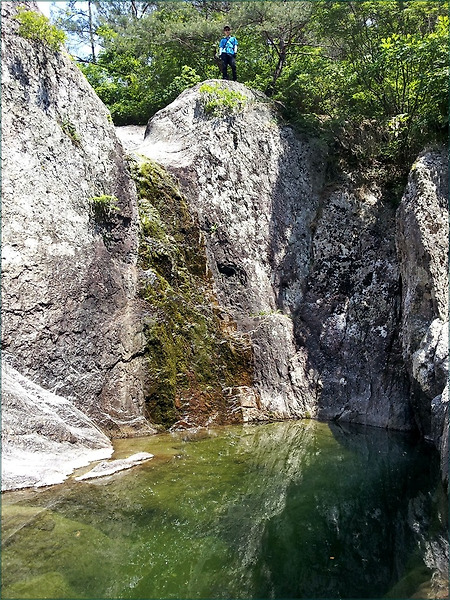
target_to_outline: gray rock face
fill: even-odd
[[[397,216],[397,244],[400,261],[403,288],[402,301],[402,336],[404,360],[413,384],[413,401],[416,420],[422,433],[433,440],[441,450],[444,477],[448,471],[448,391],[446,387],[448,378],[448,156],[446,150],[439,152],[428,152],[419,157],[411,171],[406,189]]]
[[[8,490],[34,486],[38,487],[60,483],[77,468],[84,466],[90,462],[110,457],[113,452],[113,448],[109,440],[88,417],[79,410],[69,401],[42,388],[23,376],[10,366],[4,363],[2,373],[2,490]]]
[[[14,19],[17,3],[2,3],[2,238],[3,278],[2,303],[3,347],[14,359],[14,366],[43,386],[67,397],[103,427],[117,434],[149,430],[142,413],[141,359],[143,339],[135,294],[138,226],[135,188],[124,163],[122,149],[117,139],[107,111],[78,69],[64,52],[56,52],[40,42],[18,36],[18,23]],[[97,214],[93,197],[115,197],[118,210]]]
[[[448,322],[448,177],[448,158],[445,151],[424,153],[414,164],[409,177],[408,184],[397,215],[397,242],[404,290],[402,296],[404,355],[411,369],[413,354],[419,347],[432,321],[436,318]]]
[[[178,177],[198,219],[206,241],[208,259],[220,303],[237,322],[241,330],[252,335],[255,360],[255,384],[261,398],[262,408],[279,417],[301,417],[307,412],[314,413],[314,397],[305,392],[303,383],[310,375],[305,363],[303,350],[296,345],[292,318],[302,297],[311,257],[311,231],[309,226],[317,211],[324,167],[323,153],[313,143],[298,139],[290,128],[278,127],[275,113],[265,97],[238,83],[211,81],[207,85],[225,86],[233,93],[241,94],[247,98],[241,111],[218,117],[208,116],[203,110],[201,84],[180,95],[178,99],[149,122],[144,143],[136,151],[162,164]]]
[[[310,362],[319,375],[322,387],[319,402],[319,414],[325,418],[334,418],[396,429],[411,429],[411,415],[408,400],[408,382],[402,359],[399,340],[400,320],[400,296],[399,273],[395,248],[395,211],[381,199],[381,191],[374,186],[371,190],[357,189],[350,180],[324,190],[320,209],[314,227],[312,260],[303,303],[298,307],[297,336],[308,347]]]
[[[407,394],[408,383],[402,360],[398,336],[400,324],[400,288],[394,236],[394,209],[383,203],[379,189],[361,190],[349,178],[331,187],[324,186],[324,152],[316,142],[299,138],[291,128],[278,125],[275,114],[267,99],[237,83],[210,81],[209,86],[219,85],[248,99],[240,111],[216,117],[205,114],[201,84],[184,92],[174,103],[153,117],[147,126],[144,143],[136,150],[161,163],[177,175],[198,217],[206,240],[209,263],[220,301],[230,312],[242,331],[251,332],[254,352],[255,383],[261,397],[262,407],[284,417],[315,415],[407,430],[412,424]]]

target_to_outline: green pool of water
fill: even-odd
[[[445,560],[445,497],[439,487],[438,461],[433,449],[404,435],[373,428],[346,427],[309,421],[228,428],[117,441],[115,459],[140,451],[152,452],[156,458],[129,471],[98,480],[79,482],[70,479],[65,484],[35,491],[10,492],[2,495],[2,598],[112,598],[116,599],[191,598],[407,598],[430,585],[435,563]]]

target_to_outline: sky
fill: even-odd
[[[69,38],[66,43],[67,48],[72,52],[73,52],[80,56],[86,56],[90,54],[90,47],[86,46],[73,38],[71,39]],[[68,3],[64,1],[57,1],[49,0],[47,1],[36,1],[37,5],[42,13],[47,17],[50,18],[50,11],[55,5],[59,7],[63,7]],[[83,7],[83,3],[81,6]]]
[[[37,4],[42,13],[48,17],[50,16],[50,8],[51,2],[49,1],[38,1]],[[61,2],[57,3],[60,4],[64,4]]]

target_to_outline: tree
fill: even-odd
[[[286,119],[303,126],[307,123],[333,131],[350,123],[372,123],[379,133],[380,144],[377,151],[380,159],[406,161],[425,142],[444,137],[448,128],[448,0],[371,0],[258,1],[248,2],[195,0],[144,2],[98,0],[90,4],[95,8],[90,21],[88,14],[78,15],[78,36],[96,34],[97,58],[92,48],[90,64],[85,64],[83,68],[90,82],[110,109],[116,124],[145,123],[152,114],[172,100],[184,89],[198,81],[220,76],[217,49],[223,26],[229,24],[239,39],[238,79],[249,86],[264,91],[280,104]],[[73,1],[69,5],[74,9],[80,7],[80,3]]]
[[[87,60],[96,63],[96,47],[99,37],[97,32],[99,24],[95,12],[95,2],[89,0],[86,2],[81,2],[77,0],[69,0],[66,4],[65,8],[56,8],[56,12],[54,16],[56,25],[61,29],[68,33],[76,49],[87,45],[90,49],[90,55],[88,58],[76,57],[80,60]],[[83,5],[87,5],[86,9]]]
[[[248,37],[252,36],[262,49],[262,54],[271,66],[271,75],[264,91],[267,95],[272,96],[276,89],[277,83],[285,67],[298,53],[303,47],[311,45],[308,36],[308,25],[314,10],[314,3],[308,2],[285,2],[262,1],[256,2],[242,3],[237,18]]]
[[[375,118],[390,137],[390,152],[399,153],[406,157],[416,150],[418,145],[447,125],[448,79],[448,2],[434,2],[410,0],[388,0],[384,1],[340,2],[326,0],[318,3],[318,9],[315,14],[314,31],[317,38],[321,39],[337,84],[333,116],[356,118]]]

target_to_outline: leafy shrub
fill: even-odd
[[[66,34],[50,23],[50,22],[45,16],[33,11],[20,7],[15,18],[20,24],[18,32],[21,37],[32,40],[38,41],[43,43],[55,51],[59,51],[66,40]]]
[[[219,85],[204,84],[198,89],[201,96],[205,114],[213,116],[222,116],[228,113],[236,113],[242,111],[248,100],[244,94],[219,86]]]

